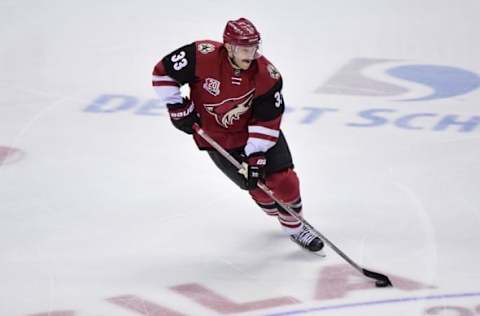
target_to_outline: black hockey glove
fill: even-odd
[[[194,133],[193,126],[194,123],[199,123],[199,118],[197,113],[192,102],[187,98],[183,98],[183,103],[167,104],[167,106],[171,121],[176,128],[190,135]]]
[[[257,188],[257,181],[264,181],[265,177],[265,169],[267,160],[263,152],[251,153],[248,157],[242,156],[242,164],[243,168],[240,172],[246,179],[247,187],[249,190]]]

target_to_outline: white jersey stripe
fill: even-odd
[[[264,127],[265,126],[260,126],[254,125],[252,126],[248,126],[248,132],[251,133],[258,133],[267,135],[279,138],[279,130],[276,130]]]
[[[260,152],[265,152],[269,149],[275,145],[275,142],[263,139],[253,137],[249,137],[247,141],[247,143],[244,150],[246,155],[248,156],[253,153]]]
[[[159,76],[153,75],[152,77],[152,81],[169,81],[177,83],[176,82],[173,78],[172,78],[169,76]]]
[[[167,104],[182,103],[182,97],[181,95],[180,88],[176,86],[155,86],[154,88],[160,100]]]

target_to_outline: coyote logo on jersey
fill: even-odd
[[[236,98],[230,98],[225,100],[220,103],[214,104],[205,104],[204,106],[208,113],[214,116],[218,124],[226,128],[233,125],[235,120],[239,120],[241,115],[247,112],[250,108],[251,104],[254,94],[255,89],[252,89],[244,95]]]

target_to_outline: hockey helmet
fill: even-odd
[[[223,35],[223,39],[224,43],[227,43],[240,46],[252,46],[260,44],[260,34],[255,27],[252,22],[247,19],[242,17],[236,20],[232,20],[227,22]]]

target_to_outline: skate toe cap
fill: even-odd
[[[324,246],[324,245],[323,241],[319,238],[314,238],[316,239],[312,240],[308,246],[309,250],[313,252],[316,252],[321,250]]]

